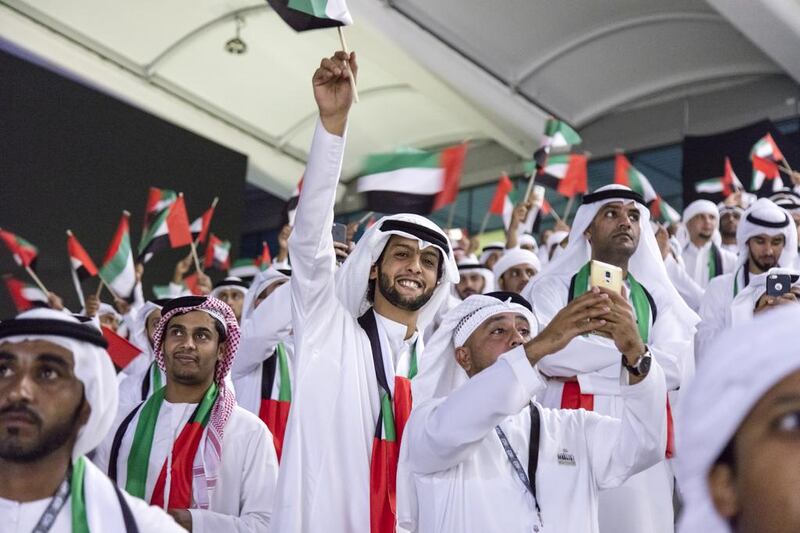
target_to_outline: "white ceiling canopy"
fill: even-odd
[[[764,117],[779,118],[796,113],[800,69],[796,53],[800,32],[800,8],[794,0],[608,0],[604,2],[536,0],[509,0],[501,3],[482,0],[348,0],[356,24],[346,29],[349,45],[359,53],[361,102],[353,108],[344,173],[345,182],[357,174],[365,155],[404,146],[427,148],[472,139],[474,147],[463,185],[495,180],[500,170],[514,171],[522,159],[531,156],[548,114],[565,120],[580,130],[587,148],[597,155],[677,142],[686,134],[720,130]],[[0,48],[22,55],[249,156],[248,181],[286,198],[302,173],[316,117],[309,77],[321,58],[339,47],[335,29],[296,34],[261,0],[0,0]],[[227,52],[224,44],[236,35],[238,18],[247,52],[238,56]],[[764,22],[748,28],[747,20],[763,15]]]

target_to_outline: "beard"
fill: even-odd
[[[79,404],[71,416],[58,421],[54,426],[42,430],[43,422],[38,415],[23,405],[11,406],[7,407],[3,412],[26,412],[36,423],[40,431],[38,439],[29,444],[19,442],[17,429],[8,430],[8,434],[0,437],[0,458],[7,461],[17,463],[30,463],[38,461],[65,445],[76,436],[79,429],[78,422],[85,398]]]
[[[378,289],[384,298],[392,305],[400,309],[408,311],[417,311],[429,301],[433,294],[435,287],[424,292],[419,296],[415,298],[405,298],[395,289],[391,279],[379,270],[378,273]]]
[[[778,258],[776,257],[769,258],[765,258],[761,261],[755,258],[751,257],[751,259],[756,266],[763,272],[767,272],[770,269],[778,265]]]

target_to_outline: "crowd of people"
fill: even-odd
[[[571,225],[561,222],[538,240],[520,229],[536,203],[528,199],[517,206],[502,241],[478,249],[477,240],[456,240],[426,217],[406,213],[381,217],[353,244],[334,242],[331,231],[357,66],[354,54],[337,53],[322,60],[311,81],[319,113],[293,226],[281,232],[281,251],[271,267],[247,281],[230,275],[214,286],[201,274],[200,295],[188,293],[181,282],[191,265],[191,256],[176,266],[170,298],[118,303],[119,309],[89,294],[81,314],[70,314],[53,294],[49,304],[0,322],[0,531],[374,533],[557,532],[561,533],[784,532],[800,530],[800,499],[796,495],[800,434],[800,354],[790,347],[800,318],[798,244],[800,196],[790,189],[764,199],[739,191],[719,205],[699,199],[684,208],[682,223],[667,227],[652,221],[643,197],[625,186],[609,184],[583,196]],[[116,373],[99,324],[125,333],[143,353]],[[618,271],[619,287],[609,282]]]

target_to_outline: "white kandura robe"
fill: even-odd
[[[107,532],[122,533],[126,532],[118,498],[111,481],[91,461],[85,460],[84,489],[88,525],[92,532]],[[0,497],[0,530],[4,533],[30,533],[36,525],[53,498],[47,498],[30,502],[22,503],[6,499]],[[122,491],[123,496],[130,509],[140,533],[185,533],[184,529],[162,510],[156,507],[150,506],[145,502]],[[72,533],[71,497],[68,497],[51,528],[49,533]]]
[[[700,309],[704,291],[687,272],[682,262],[680,262],[670,253],[665,260],[665,267],[669,278],[682,298],[691,309],[696,312]]]
[[[723,331],[737,324],[737,315],[739,324],[752,318],[752,312],[758,299],[764,292],[747,291],[743,295],[744,287],[743,267],[736,274],[738,281],[738,294],[734,297],[734,274],[732,273],[717,277],[707,287],[701,304],[700,313],[701,321],[698,325],[695,340],[695,351],[698,362],[706,356],[709,348]],[[766,273],[757,274],[749,273],[750,282],[747,287],[756,286],[765,287]],[[733,309],[750,311],[742,316],[741,312],[735,313]]]
[[[294,343],[292,334],[290,281],[275,289],[253,312],[249,318],[243,320],[241,327],[241,342],[231,369],[231,374],[238,404],[254,414],[259,415],[261,399],[262,369],[263,363],[274,354],[278,343],[283,342],[287,352],[290,374],[293,378]],[[280,374],[277,370],[272,390],[280,390]]]
[[[654,466],[632,477],[619,488],[603,492],[600,497],[600,531],[607,533],[672,533],[674,529],[673,496],[673,476],[667,461],[663,460]],[[539,370],[546,376],[567,378],[576,376],[583,394],[594,394],[594,412],[620,419],[624,410],[619,381],[622,357],[612,340],[595,335],[575,337],[562,351],[545,358],[538,364]],[[679,318],[667,303],[656,300],[657,318],[651,328],[648,346],[652,356],[662,368],[674,414],[678,403],[677,389],[694,374],[693,339],[683,337]],[[571,273],[540,280],[532,294],[535,315],[543,326],[549,323],[557,313],[567,305]],[[553,379],[547,381],[547,389],[536,397],[544,407],[560,408],[564,382]]]
[[[280,533],[368,532],[370,527],[370,466],[373,440],[379,413],[379,391],[368,337],[357,321],[338,300],[335,290],[335,258],[330,229],[333,219],[333,207],[344,146],[344,137],[330,135],[318,121],[305,174],[301,201],[298,206],[289,248],[292,261],[292,320],[295,338],[295,384],[282,455],[273,530]],[[420,336],[416,333],[406,342],[406,326],[386,319],[375,313],[388,386],[393,392],[395,372],[407,376],[411,343]],[[422,351],[421,339],[416,350]]]
[[[257,417],[236,405],[226,424],[222,444],[221,463],[216,487],[211,497],[208,509],[191,509],[193,533],[215,533],[220,531],[246,533],[262,532],[268,529],[273,511],[278,471],[278,463],[271,435],[265,425]],[[198,404],[174,403],[164,401],[157,420],[148,470],[145,491],[145,500],[150,500],[157,479],[177,436],[196,408]],[[124,489],[127,479],[127,462],[141,410],[131,420],[120,447],[117,468],[117,485]],[[128,413],[121,413],[114,427],[95,454],[95,464],[107,473],[113,439],[119,424]],[[204,433],[198,451],[201,455],[207,440]]]
[[[709,255],[711,251],[712,240],[700,247],[695,246],[691,241],[684,247],[681,253],[685,265],[686,271],[695,282],[703,289],[707,287],[710,281],[708,267]],[[722,272],[718,272],[717,276],[733,272],[737,266],[737,255],[721,248],[718,245],[722,266]]]
[[[546,382],[526,358],[524,348],[520,346],[502,355],[495,364],[475,376],[445,398],[435,398],[415,407],[406,427],[398,478],[410,474],[411,483],[401,487],[415,492],[416,498],[398,496],[401,525],[420,533],[530,533],[538,522],[533,498],[514,470],[494,428],[500,424],[527,474],[530,442],[530,413],[528,405],[532,397],[544,391]],[[647,377],[637,385],[620,385],[621,420],[582,410],[540,409],[540,436],[536,479],[537,497],[542,515],[543,531],[563,533],[598,533],[598,496],[600,489],[618,486],[629,476],[661,461],[666,443],[666,414],[663,403],[666,393],[663,373],[655,361]],[[627,370],[618,380],[627,380]]]

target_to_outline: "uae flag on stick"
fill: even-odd
[[[543,137],[542,146],[547,146],[552,150],[557,152],[562,151],[568,151],[571,147],[582,143],[582,139],[576,131],[566,123],[562,121],[551,118],[545,123],[544,139]]]
[[[707,193],[711,194],[720,193],[726,198],[735,192],[744,188],[733,170],[732,166],[728,157],[725,157],[724,171],[723,176],[716,178],[712,178],[700,181],[695,184],[695,188],[698,193]]]
[[[780,175],[780,169],[777,163],[770,159],[753,155],[752,162],[753,172],[751,186],[751,191],[759,191],[762,187],[765,181],[772,181],[772,191],[776,192],[784,188],[784,184]]]
[[[430,214],[437,208],[452,202],[457,192],[466,153],[466,145],[462,144],[436,152],[418,151],[406,151],[370,155],[366,161],[362,177],[358,181],[357,188],[358,192],[366,193],[366,210],[389,214],[404,213]]]
[[[81,285],[81,281],[98,275],[98,269],[89,255],[71,231],[67,229],[67,248],[71,266],[71,276],[81,305],[85,308],[85,301]]]
[[[150,187],[149,190],[144,219],[143,234],[147,234],[150,227],[159,215],[173,203],[177,200],[177,195],[175,191]]]
[[[4,278],[5,284],[17,312],[21,312],[36,307],[47,307],[49,303],[47,296],[37,287],[17,279],[7,274]]]
[[[256,258],[255,263],[261,272],[265,270],[271,265],[272,261],[270,250],[268,245],[266,241],[262,241],[262,251],[259,257]]]
[[[301,177],[296,187],[293,192],[291,197],[288,199],[286,207],[288,225],[294,226],[296,211],[299,202],[299,198],[302,190],[303,182],[303,177]]]
[[[768,133],[756,142],[752,148],[750,154],[751,160],[757,157],[776,162],[785,161],[784,156],[774,140],[771,134]]]
[[[560,195],[571,198],[578,194],[585,194],[588,190],[588,157],[584,154],[551,154],[547,156],[546,162],[539,172],[536,179],[539,184],[554,188]]]
[[[130,301],[136,282],[136,277],[129,232],[129,213],[125,210],[99,270],[101,278],[108,286],[113,295]]]
[[[231,245],[230,241],[223,241],[211,232],[208,242],[204,259],[204,269],[215,268],[221,271],[227,271],[230,266],[230,249]]]
[[[642,196],[645,202],[649,207],[652,220],[662,219],[670,223],[680,221],[680,216],[669,204],[665,202],[655,190],[648,178],[632,165],[626,156],[621,153],[617,153],[615,160],[615,168],[614,183],[628,187]]]
[[[218,202],[218,197],[215,197],[210,207],[198,218],[192,222],[190,227],[192,239],[197,243],[204,244],[206,240],[210,227],[211,220]]]
[[[269,4],[275,11],[290,27],[299,32],[324,28],[338,27],[346,25],[351,25],[353,21],[346,4],[343,0],[268,0]]]
[[[500,178],[493,198],[489,209],[490,213],[503,217],[504,227],[508,228],[514,207],[519,200],[519,194],[515,189],[513,183],[510,179],[507,174],[503,174]]]
[[[140,349],[123,337],[119,335],[111,329],[105,326],[101,326],[103,336],[108,343],[107,351],[112,361],[118,372],[124,369],[135,358],[143,352]]]
[[[143,237],[139,247],[139,259],[146,263],[156,252],[172,248],[187,246],[192,244],[192,236],[183,195],[181,193],[177,199],[166,209],[160,213]]]
[[[28,268],[34,268],[38,254],[38,249],[28,241],[17,235],[6,230],[0,229],[0,238],[12,254],[16,263],[20,266]]]

